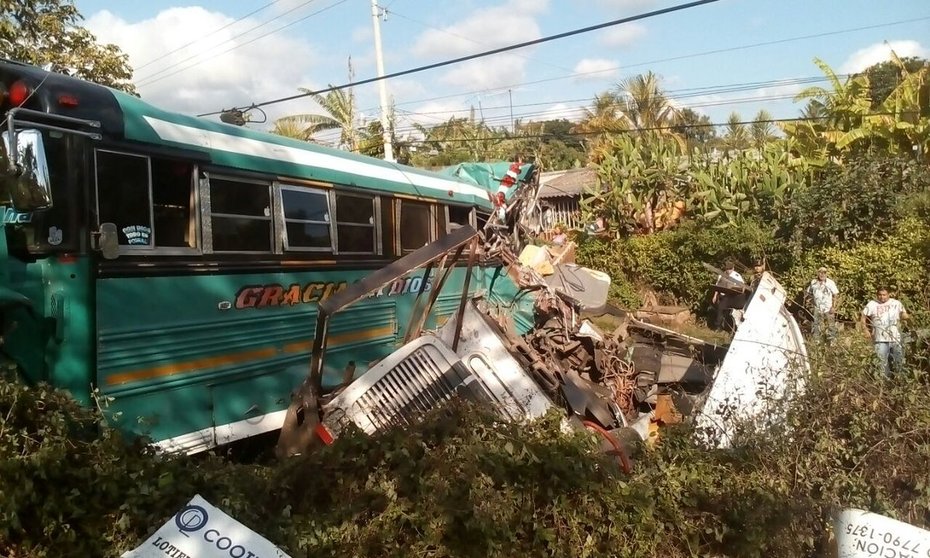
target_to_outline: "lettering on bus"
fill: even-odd
[[[32,222],[33,215],[31,212],[23,213],[15,211],[12,207],[0,206],[0,216],[2,216],[2,224],[26,224]]]
[[[305,284],[293,284],[286,286],[279,284],[249,285],[241,287],[236,296],[234,307],[238,309],[259,308],[285,306],[295,306],[301,304],[319,303],[346,288],[349,283],[344,282],[316,282]],[[377,298],[419,293],[423,281],[422,277],[415,276],[399,279],[372,293],[368,298]],[[428,279],[423,292],[429,292],[432,287],[432,280]]]

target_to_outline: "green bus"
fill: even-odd
[[[450,174],[433,173],[257,131],[165,111],[119,91],[12,61],[0,61],[0,113],[3,139],[0,166],[0,342],[0,356],[28,383],[46,382],[68,391],[83,404],[101,406],[110,422],[128,433],[149,436],[160,449],[192,453],[280,428],[291,392],[307,374],[317,303],[404,254],[428,244],[460,224],[476,226],[492,212],[492,186]],[[336,386],[351,361],[357,376],[367,371],[367,364],[392,352],[403,337],[412,302],[423,281],[422,273],[410,275],[340,314],[330,327],[324,385]],[[456,309],[465,271],[456,270],[434,306],[433,325]],[[499,267],[478,269],[472,285],[490,291],[491,282],[505,276]]]

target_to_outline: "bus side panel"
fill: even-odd
[[[110,410],[121,413],[121,427],[160,440],[189,432],[253,418],[286,408],[288,395],[306,375],[316,316],[317,302],[365,274],[364,270],[253,275],[208,275],[98,279],[97,287],[97,380],[103,392],[114,399]],[[337,386],[349,361],[356,361],[356,376],[366,370],[368,361],[391,353],[397,336],[396,296],[362,300],[331,320],[325,385]]]
[[[14,259],[7,263],[8,289],[29,299],[28,305],[18,303],[4,308],[2,314],[8,323],[0,325],[7,328],[4,349],[18,365],[26,381],[33,384],[43,381],[70,392],[75,399],[84,404],[91,403],[92,374],[93,320],[91,315],[89,265],[87,259],[73,256],[44,258],[27,264]]]

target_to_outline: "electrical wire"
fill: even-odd
[[[522,48],[594,31],[634,21],[642,20],[718,2],[720,0],[696,0],[691,2],[676,5],[599,24],[502,47],[444,61],[434,63],[359,81],[347,83],[318,90],[252,104],[251,106],[263,107],[310,96],[344,89],[355,86],[403,76],[460,63]],[[200,117],[216,115],[224,112],[221,110],[208,113],[199,114]]]
[[[172,66],[141,79],[136,85],[140,87],[152,84],[195,67],[201,64],[264,38],[342,4],[348,0],[340,0],[330,5],[249,40],[232,46],[223,51],[196,61],[192,64],[172,71]],[[242,36],[290,13],[310,4],[317,0],[308,0],[274,18],[256,26],[217,45],[211,50],[232,42],[237,38]],[[204,53],[197,53],[176,63],[178,65],[198,57]],[[164,74],[167,70],[171,73]]]
[[[717,49],[634,63],[622,66],[622,68],[632,68],[648,66],[723,53],[732,52],[791,42],[818,38],[900,25],[930,20],[930,16],[882,23],[865,26],[835,30],[822,33],[797,36],[769,41],[740,45],[723,49]],[[531,85],[535,85],[612,71],[620,70],[621,66],[600,70],[557,76],[519,83],[508,84],[489,89],[471,91],[416,100],[399,102],[394,106],[401,106],[460,97],[465,97],[479,93],[487,93],[498,92],[502,94],[508,90]],[[375,109],[370,107],[366,111]]]
[[[581,132],[569,132],[556,134],[548,133],[539,134],[513,135],[502,137],[493,137],[472,139],[468,138],[456,138],[437,140],[424,139],[420,140],[413,140],[413,142],[429,144],[434,143],[465,143],[479,141],[486,141],[499,142],[507,140],[528,139],[538,139],[568,137],[581,137],[597,135],[607,135],[636,134],[657,131],[680,130],[734,126],[742,126],[756,124],[769,123],[773,124],[799,122],[811,122],[829,119],[826,117],[794,117],[792,118],[776,118],[753,120],[744,120],[732,122],[714,122],[657,126],[622,130]],[[919,113],[915,111],[906,111],[902,112],[882,112],[863,115],[863,118],[875,116],[914,115]]]
[[[200,36],[192,41],[165,53],[135,68],[134,71],[138,71],[181,50],[193,45],[222,31],[250,17],[279,2],[281,0],[272,0],[272,1],[257,9],[205,35]]]

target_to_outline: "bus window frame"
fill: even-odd
[[[401,226],[402,206],[404,202],[416,204],[424,204],[428,206],[429,210],[429,219],[428,244],[437,240],[439,231],[438,215],[437,208],[439,204],[438,200],[400,197],[394,197],[394,212],[395,222],[394,226],[395,240],[395,253],[398,257],[414,252],[417,248],[405,250],[403,247]]]
[[[151,220],[151,229],[152,245],[141,247],[119,244],[119,255],[187,256],[203,254],[202,220],[201,199],[196,177],[200,176],[198,164],[191,164],[191,173],[189,177],[189,198],[190,209],[187,227],[195,246],[184,247],[180,246],[158,246],[154,212],[152,161],[153,157],[163,160],[175,160],[189,163],[188,159],[133,152],[107,146],[93,148],[91,153],[93,160],[93,175],[95,219],[99,230],[100,223],[99,196],[99,183],[97,169],[97,153],[101,151],[121,155],[145,158],[147,162],[149,206],[149,216]]]
[[[372,192],[337,188],[333,188],[330,192],[330,200],[332,211],[332,219],[335,232],[334,237],[334,255],[372,255],[379,256],[383,255],[381,235],[381,196]],[[371,251],[345,251],[340,249],[338,229],[339,224],[350,226],[365,226],[365,223],[343,222],[339,220],[337,201],[336,196],[344,196],[372,200],[372,222],[369,226],[373,227],[373,245]]]
[[[445,216],[445,220],[446,234],[451,233],[453,229],[450,228],[451,223],[450,214],[450,208],[454,207],[468,209],[469,211],[469,222],[468,224],[477,230],[477,221],[476,208],[472,206],[455,204],[443,204],[443,209]]]
[[[199,184],[200,196],[203,201],[201,206],[202,230],[202,241],[205,254],[250,254],[255,255],[280,254],[277,244],[278,226],[275,214],[273,180],[246,177],[222,173],[204,172]],[[212,210],[211,183],[212,179],[266,186],[268,191],[269,213],[268,217],[261,217],[239,214],[217,213]],[[241,218],[268,221],[270,225],[269,229],[268,250],[257,251],[251,250],[216,250],[213,244],[213,217],[230,218]]]
[[[274,211],[275,217],[280,226],[277,235],[277,244],[283,252],[293,252],[336,253],[336,226],[334,200],[331,195],[332,187],[322,184],[314,185],[294,183],[283,181],[277,181],[273,182],[274,190]],[[282,193],[286,190],[323,196],[326,201],[329,221],[319,221],[295,219],[290,219],[286,217]],[[319,224],[325,224],[329,226],[330,240],[330,247],[317,247],[291,246],[287,232],[287,226],[288,222]]]
[[[148,202],[148,210],[150,233],[150,244],[142,246],[119,244],[119,255],[143,254],[147,255],[156,253],[156,233],[154,219],[154,206],[152,202],[152,176],[151,159],[149,155],[120,150],[112,148],[99,147],[93,149],[93,169],[95,213],[96,222],[98,230],[102,223],[100,212],[100,198],[99,169],[98,154],[102,152],[122,156],[135,157],[144,159],[146,163]]]

